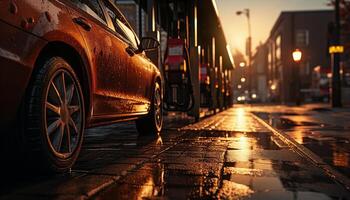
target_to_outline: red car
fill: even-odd
[[[162,78],[158,69],[146,56],[144,51],[158,48],[159,42],[152,38],[143,38],[139,40],[129,24],[113,2],[108,0],[23,0],[19,1],[7,0],[0,0],[0,61],[1,65],[0,86],[2,93],[0,100],[0,122],[2,147],[9,141],[16,137],[18,148],[22,147],[30,164],[52,172],[60,172],[65,171],[71,167],[77,158],[81,147],[85,128],[100,125],[126,120],[136,120],[137,128],[140,134],[159,134],[162,127]]]

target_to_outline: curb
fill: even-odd
[[[321,169],[329,176],[334,180],[342,185],[349,191],[350,191],[350,179],[337,171],[327,164],[317,155],[302,145],[298,143],[292,138],[288,135],[283,132],[278,130],[274,128],[266,122],[254,114],[250,113],[254,119],[255,119],[264,126],[268,129],[275,135],[278,137],[289,146],[292,148],[300,155],[307,158],[314,164]]]

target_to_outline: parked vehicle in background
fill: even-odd
[[[0,86],[3,94],[0,100],[0,117],[1,137],[9,141],[13,137],[22,139],[15,139],[19,148],[23,148],[28,161],[28,165],[33,165],[37,169],[43,169],[50,172],[62,172],[67,170],[73,165],[79,154],[82,144],[85,128],[126,120],[136,120],[136,125],[140,134],[159,134],[162,128],[162,78],[158,69],[146,56],[144,51],[155,49],[160,45],[154,38],[143,38],[139,40],[127,21],[112,1],[106,0],[50,0],[44,1],[24,0],[20,1],[2,0],[0,4],[0,27],[1,31],[0,50],[1,73],[0,78]]]
[[[330,99],[330,91],[331,75],[331,71],[330,67],[326,68],[320,66],[316,66],[318,67],[315,67],[312,73],[312,87],[311,97],[312,101],[316,101],[328,102]]]

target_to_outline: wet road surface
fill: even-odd
[[[304,105],[303,107],[273,106],[254,106],[249,109],[251,111],[274,127],[282,131],[292,137],[295,141],[309,149],[319,156],[324,161],[342,174],[350,179],[350,109],[332,109],[327,105],[314,105]]]
[[[79,199],[83,198],[94,199],[350,199],[350,193],[344,187],[307,159],[299,154],[291,147],[287,145],[267,128],[256,120],[245,108],[233,108],[206,119],[200,122],[183,127],[183,123],[169,123],[160,137],[138,137],[133,123],[125,123],[88,130],[80,158],[71,173],[54,177],[20,177],[17,181],[3,182],[0,199]]]

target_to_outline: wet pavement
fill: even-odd
[[[230,109],[207,118],[198,123],[185,125],[193,122],[189,118],[173,116],[168,119],[166,126],[160,137],[142,137],[137,134],[133,123],[125,123],[91,129],[87,132],[82,152],[77,163],[70,173],[53,177],[16,177],[10,181],[2,181],[2,186],[0,192],[0,199],[350,199],[349,191],[307,158],[298,153],[294,148],[283,141],[267,127],[259,121],[243,107]]]
[[[311,104],[300,107],[288,106],[253,106],[248,109],[274,127],[282,131],[292,137],[297,142],[316,154],[325,162],[341,173],[345,176],[350,179],[350,108],[342,108],[333,109],[325,104]]]

